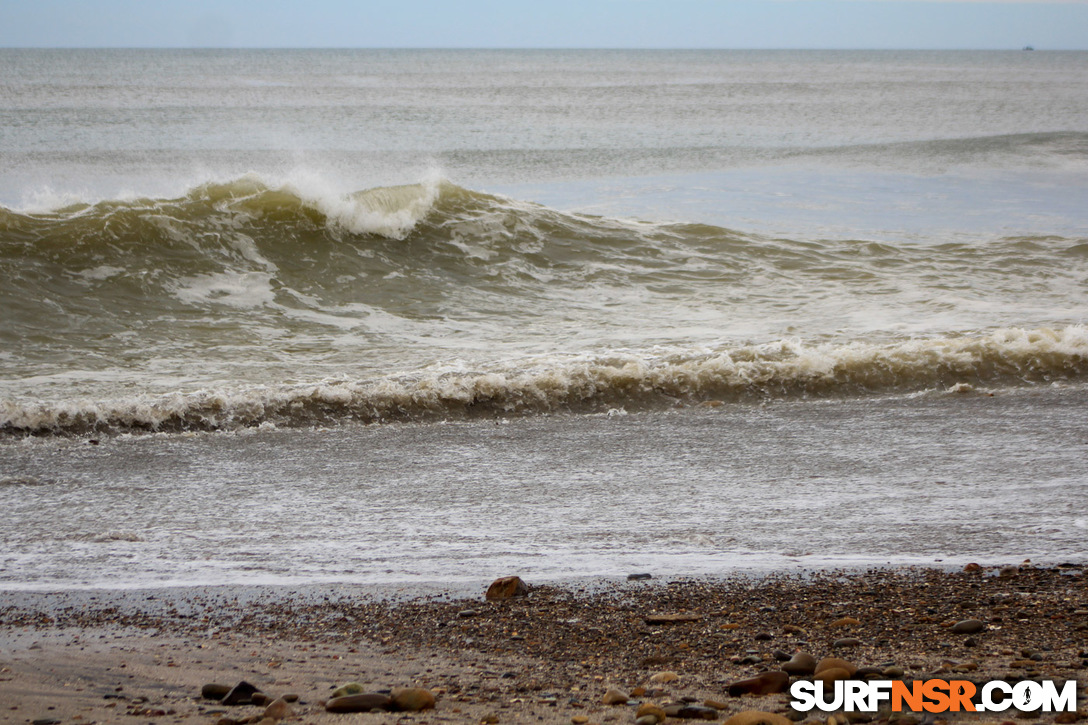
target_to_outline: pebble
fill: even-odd
[[[507,576],[495,580],[488,588],[484,597],[489,601],[499,601],[528,595],[528,587],[524,581],[518,576]]]
[[[857,619],[853,617],[845,617],[831,623],[829,626],[835,628],[853,626],[858,626],[862,623]]]
[[[974,634],[979,632],[986,628],[985,623],[977,619],[969,619],[955,623],[951,629],[952,633],[959,634]]]
[[[275,720],[276,721],[286,719],[292,714],[292,710],[288,703],[282,698],[278,698],[270,703],[266,708],[262,714],[263,718]]]
[[[810,675],[814,673],[818,663],[814,657],[804,652],[797,652],[786,662],[781,665],[781,669],[790,675],[799,676]]]
[[[392,702],[391,698],[387,695],[379,693],[361,693],[337,697],[328,700],[325,706],[326,711],[334,713],[348,713],[369,712],[373,710],[388,710]]]
[[[632,573],[627,576],[627,581],[640,581],[653,579],[651,573]]]
[[[724,721],[724,725],[791,725],[791,721],[784,716],[779,714],[762,711],[743,711],[732,716]]]
[[[645,715],[636,718],[635,725],[656,725],[664,720],[664,715],[660,719],[653,715]]]
[[[434,695],[428,690],[424,688],[394,688],[391,694],[392,705],[399,711],[414,712],[434,708],[436,703]]]
[[[644,617],[645,623],[653,625],[682,623],[691,622],[697,622],[703,619],[702,615],[696,614],[691,614],[681,613],[679,614],[660,614],[648,615]]]
[[[201,690],[201,695],[203,699],[218,700],[222,700],[230,691],[233,688],[229,685],[210,683],[204,685]]]
[[[650,677],[650,681],[654,683],[670,683],[679,679],[679,675],[677,673],[670,671],[663,671],[655,674]]]
[[[789,686],[790,675],[783,671],[768,671],[754,677],[730,683],[726,689],[728,694],[732,697],[747,695],[765,695],[786,692]]]
[[[350,695],[361,694],[365,692],[365,688],[361,683],[353,682],[341,686],[334,690],[330,696],[330,698],[337,698]]]
[[[266,706],[272,702],[274,698],[262,692],[254,692],[250,699],[252,705],[259,706]]]
[[[657,705],[652,703],[644,703],[638,707],[636,714],[636,718],[640,719],[647,718],[654,718],[654,722],[660,722],[665,720],[667,715],[664,709]]]
[[[689,704],[679,704],[665,707],[664,710],[667,716],[679,719],[693,719],[716,720],[718,716],[718,712],[716,709],[699,705]]]
[[[253,694],[260,692],[257,687],[245,681],[241,681],[230,690],[221,700],[221,704],[228,706],[245,705],[251,703]]]
[[[627,694],[615,688],[609,688],[605,693],[602,699],[603,704],[610,705],[615,705],[626,704],[630,698]]]
[[[885,677],[892,678],[899,678],[906,675],[904,668],[894,665],[883,668],[882,673]]]
[[[862,645],[862,641],[856,638],[842,638],[834,641],[831,646],[833,649],[857,647]]]

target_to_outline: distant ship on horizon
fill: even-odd
[[[1031,45],[1025,45],[1022,50],[1025,51],[1034,51],[1034,47]]]

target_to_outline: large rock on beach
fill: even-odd
[[[839,667],[826,668],[815,674],[814,680],[824,683],[825,687],[834,682],[852,679],[853,675],[849,670]]]
[[[519,577],[515,576],[510,576],[497,579],[489,586],[484,597],[490,601],[500,601],[528,595],[528,587],[524,581]]]
[[[436,703],[435,697],[429,690],[422,688],[396,688],[392,690],[391,699],[393,708],[400,711],[413,712],[434,708]]]
[[[727,685],[727,691],[730,696],[755,695],[759,696],[786,692],[789,687],[790,675],[783,671],[768,671],[751,678],[740,680]]]
[[[616,688],[609,688],[602,698],[602,703],[608,705],[617,705],[626,704],[631,698],[625,693]]]
[[[794,676],[806,676],[814,673],[818,663],[816,659],[811,655],[803,652],[797,652],[786,662],[781,665],[781,669],[788,674]]]
[[[826,670],[833,669],[842,669],[848,672],[848,674],[851,678],[857,671],[857,667],[848,661],[839,658],[831,657],[827,657],[822,659],[818,662],[814,671],[817,675]]]
[[[374,710],[390,710],[392,703],[391,696],[381,693],[360,693],[332,698],[327,701],[325,707],[326,711],[333,713],[351,713],[370,712]]]
[[[240,681],[220,700],[221,704],[227,706],[235,706],[251,704],[253,694],[260,692],[257,687],[245,681]]]

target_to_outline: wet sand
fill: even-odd
[[[1078,679],[1078,704],[1083,710],[1088,679],[1088,582],[1080,565],[1037,567],[1029,563],[1016,567],[985,567],[973,572],[926,569],[850,571],[735,579],[662,579],[530,587],[529,596],[489,603],[480,592],[368,590],[355,587],[169,589],[137,592],[0,593],[0,722],[23,723],[52,719],[64,723],[120,722],[209,723],[225,717],[237,721],[262,714],[259,706],[226,707],[200,697],[203,684],[249,682],[270,695],[298,694],[291,720],[308,723],[539,722],[634,722],[637,702],[714,702],[719,720],[751,708],[789,714],[788,695],[728,697],[727,684],[779,666],[775,656],[804,650],[817,658],[836,655],[862,667],[902,667],[904,679]],[[369,690],[422,686],[437,695],[437,708],[421,712],[343,715],[326,713],[322,705],[336,686],[358,681]],[[954,634],[952,625],[966,619],[981,619],[986,628],[974,634]],[[611,706],[601,703],[609,687],[632,695],[631,704]],[[994,722],[1026,717],[1009,711],[983,717]],[[1074,721],[1070,716],[1040,715],[1037,722]],[[673,682],[654,682],[655,673],[676,672]],[[938,719],[980,719],[984,716],[958,714]],[[815,711],[797,721],[825,719]]]

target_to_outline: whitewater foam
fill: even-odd
[[[1088,330],[1081,325],[1054,330],[998,330],[989,335],[906,341],[895,344],[807,345],[798,340],[714,350],[613,351],[605,355],[549,356],[496,365],[492,370],[441,369],[372,380],[327,380],[311,384],[237,387],[99,401],[79,400],[48,402],[0,401],[0,432],[20,434],[144,431],[230,430],[270,423],[280,427],[569,412],[604,412],[613,409],[642,409],[719,400],[735,402],[899,393],[930,389],[938,392],[968,390],[978,385],[1009,386],[1083,380],[1088,373]]]

